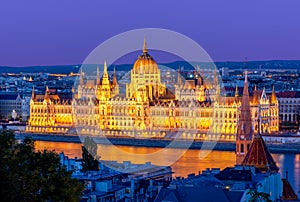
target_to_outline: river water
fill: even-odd
[[[222,169],[230,166],[234,166],[235,162],[235,153],[228,151],[209,151],[195,150],[169,149],[168,151],[164,152],[162,148],[137,147],[131,146],[98,145],[97,153],[100,156],[102,160],[112,160],[120,162],[126,161],[130,161],[133,163],[142,164],[146,162],[150,162],[156,165],[170,165],[174,173],[174,177],[179,176],[185,177],[191,173],[197,173],[208,168],[220,168]],[[279,168],[282,177],[286,177],[286,171],[288,171],[288,179],[296,192],[300,191],[300,154],[272,154]],[[42,149],[54,150],[59,153],[63,152],[71,158],[77,157],[81,157],[81,143],[54,142],[36,141],[35,146],[37,150],[44,150]],[[179,154],[181,157],[177,158]]]

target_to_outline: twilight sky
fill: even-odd
[[[191,0],[187,1],[171,0],[69,0],[1,0],[0,5],[0,65],[16,66],[77,64],[82,63],[88,54],[101,43],[107,39],[125,31],[140,28],[161,28],[173,30],[186,35],[200,44],[208,53],[214,61],[230,61],[235,60],[244,61],[245,56],[250,60],[293,59],[300,59],[300,0]]]

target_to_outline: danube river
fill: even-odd
[[[235,153],[227,151],[213,151],[193,150],[171,149],[164,151],[166,149],[158,148],[140,147],[128,146],[98,145],[98,154],[102,160],[114,160],[119,162],[128,161],[135,163],[142,164],[149,161],[157,165],[171,165],[173,171],[175,176],[186,176],[191,173],[197,173],[208,168],[223,168],[235,165]],[[285,177],[287,170],[288,172],[288,178],[297,193],[300,189],[300,154],[272,154],[279,167],[282,177]],[[81,143],[76,143],[36,141],[35,145],[37,150],[44,150],[42,149],[54,150],[59,153],[63,152],[71,158],[77,157],[81,158]],[[178,158],[181,153],[183,155]]]

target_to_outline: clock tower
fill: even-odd
[[[250,148],[253,136],[253,129],[252,124],[250,107],[249,98],[248,84],[247,71],[245,71],[245,79],[243,92],[241,105],[238,123],[238,125],[236,137],[236,164],[242,164],[243,161]]]

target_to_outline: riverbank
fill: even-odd
[[[112,137],[108,138],[100,137],[93,137],[94,141],[99,144],[111,144],[125,146],[148,147],[156,147],[163,148],[167,147],[174,148],[182,148],[197,149],[197,150],[201,149],[205,150],[210,149],[218,151],[235,151],[235,142],[224,142],[202,141],[192,141],[194,142],[183,140],[177,140],[176,142],[169,139],[144,139],[126,138]],[[44,141],[63,142],[82,143],[81,138],[76,135],[65,135],[43,134],[21,133],[16,133],[15,135],[17,139],[23,139],[26,137],[30,137],[35,140]],[[271,143],[267,144],[267,145],[271,153],[287,153],[300,154],[300,143]]]

